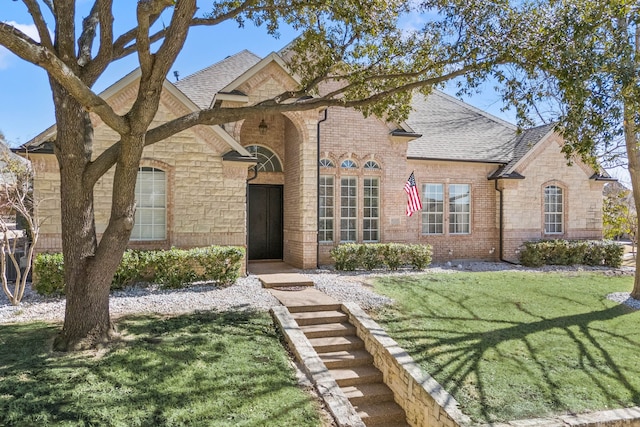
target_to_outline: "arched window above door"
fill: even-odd
[[[258,172],[282,172],[282,166],[280,161],[274,152],[267,148],[262,146],[256,145],[250,145],[245,147],[249,153],[250,153],[258,159]]]

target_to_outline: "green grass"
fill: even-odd
[[[102,354],[52,354],[49,349],[58,327],[41,323],[2,325],[0,329],[0,425],[19,426],[219,426],[319,426],[321,422],[317,404],[308,393],[298,387],[293,371],[268,315],[264,313],[238,312],[210,312],[169,318],[139,317],[121,320],[118,325],[125,339]]]
[[[633,277],[606,277],[599,274],[577,273],[471,273],[423,275],[410,277],[390,277],[376,280],[375,290],[397,300],[396,306],[373,314],[390,335],[413,356],[416,362],[458,400],[464,413],[481,422],[501,421],[633,406],[640,404],[640,312],[607,300],[606,295],[611,292],[631,290]]]

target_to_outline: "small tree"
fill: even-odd
[[[0,232],[2,236],[0,240],[0,272],[3,290],[13,305],[18,305],[22,300],[32,263],[34,251],[39,235],[41,221],[38,215],[37,202],[34,198],[32,186],[33,170],[25,160],[10,157],[6,151],[1,159],[3,164],[0,170],[2,184],[0,188],[0,210],[4,215],[0,215]],[[15,214],[16,220],[21,217],[25,226],[24,235],[22,240],[19,232],[9,225],[14,222],[6,213]],[[17,273],[15,281],[11,289],[7,275],[8,261],[13,265]],[[24,258],[19,257],[17,251],[20,241],[24,242]],[[20,268],[24,265],[24,271]]]

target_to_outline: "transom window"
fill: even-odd
[[[324,242],[333,242],[334,222],[334,176],[320,176],[319,197],[319,241]]]
[[[143,167],[139,169],[136,183],[135,194],[136,202],[135,223],[131,235],[131,240],[166,240],[166,183],[165,172],[159,169],[148,167]]]
[[[353,169],[357,168],[357,164],[353,160],[349,159],[345,159],[341,164],[341,168],[348,169]]]
[[[325,158],[322,159],[321,158],[319,163],[321,167],[331,168],[335,167],[334,163],[329,159]]]
[[[368,160],[364,165],[364,169],[367,170],[375,170],[380,169],[380,167],[377,162],[376,162],[372,160]]]
[[[563,189],[555,185],[551,185],[544,188],[544,230],[546,234],[563,234]]]
[[[355,242],[357,238],[357,177],[341,177],[340,218],[340,240],[343,242]]]
[[[257,167],[259,172],[282,172],[282,166],[279,160],[273,151],[265,147],[256,145],[250,145],[245,147],[249,153],[255,156],[258,160],[258,165]]]

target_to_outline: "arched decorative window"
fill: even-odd
[[[136,181],[135,196],[137,205],[135,215],[135,223],[131,235],[131,240],[166,240],[166,202],[167,198],[166,191],[166,182],[165,171],[151,167],[140,167]]]
[[[368,160],[364,165],[364,169],[367,170],[376,170],[380,169],[380,167],[378,163],[372,160]]]
[[[332,168],[336,166],[334,164],[330,159],[326,158],[322,158],[319,163],[321,167]]]
[[[563,190],[561,187],[554,185],[549,185],[544,188],[544,230],[545,234],[561,234],[565,231],[563,229],[564,215]]]
[[[357,168],[357,164],[353,160],[349,159],[345,159],[341,164],[341,168],[348,169],[353,169]]]
[[[274,152],[265,147],[256,145],[252,145],[245,147],[247,151],[253,155],[258,159],[258,172],[282,172],[282,166],[279,160]]]

